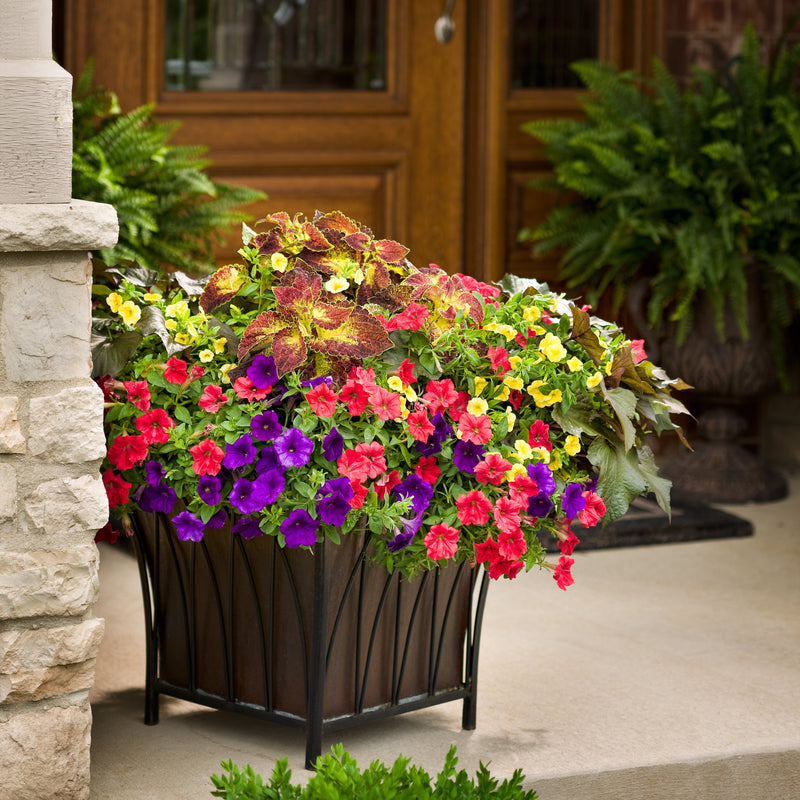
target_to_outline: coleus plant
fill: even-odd
[[[634,497],[649,491],[668,510],[670,485],[658,475],[645,435],[678,428],[671,417],[686,410],[671,394],[682,385],[647,360],[639,342],[537,283],[508,277],[497,287],[409,261],[407,248],[391,240],[375,238],[370,230],[339,212],[317,213],[312,220],[280,213],[267,217],[264,233],[244,227],[241,263],[223,266],[203,283],[177,273],[170,280],[137,268],[110,269],[95,287],[95,376],[105,394],[108,449],[103,475],[115,521],[99,537],[114,538],[135,510],[170,514],[180,539],[196,541],[226,525],[243,538],[274,534],[286,547],[311,547],[324,535],[337,543],[365,518],[372,533],[376,559],[409,575],[451,560],[485,563],[492,578],[516,576],[521,569],[550,568],[560,587],[570,585],[576,532],[622,515]],[[555,536],[562,554],[556,564],[548,560],[542,538]]]

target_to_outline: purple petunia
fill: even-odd
[[[409,497],[412,503],[412,508],[415,514],[419,514],[425,510],[429,505],[433,495],[433,486],[415,474],[409,474],[406,478],[394,487],[392,491],[398,498]]]
[[[147,513],[170,513],[176,500],[176,493],[172,488],[164,484],[144,486],[134,498],[141,509]]]
[[[275,362],[273,357],[259,354],[247,368],[247,376],[257,388],[262,389],[269,387],[273,387],[278,381],[278,377]]]
[[[413,518],[401,518],[402,530],[396,527],[394,529],[395,534],[394,538],[387,543],[387,549],[391,552],[396,552],[403,549],[409,545],[420,528],[422,523],[423,511],[419,511]]]
[[[271,470],[278,470],[282,473],[285,469],[279,462],[277,453],[272,445],[266,445],[261,448],[260,454],[255,466],[256,471],[259,475]]]
[[[271,469],[258,476],[253,483],[255,492],[259,495],[263,503],[262,508],[275,502],[285,488],[285,481],[283,471],[279,469]]]
[[[438,454],[442,449],[444,442],[451,438],[453,433],[452,428],[446,421],[440,410],[431,419],[434,429],[425,442],[415,442],[415,448],[423,457],[429,457]]]
[[[217,505],[221,500],[221,493],[222,483],[218,477],[206,474],[199,478],[197,493],[205,504],[210,506]]]
[[[340,492],[333,492],[321,498],[317,503],[316,508],[317,515],[324,523],[335,526],[339,526],[343,525],[351,508],[349,501]]]
[[[236,469],[250,464],[256,459],[257,451],[254,445],[250,434],[245,434],[234,442],[227,445],[226,451],[222,463],[227,469]]]
[[[211,516],[205,524],[206,529],[219,529],[224,528],[228,520],[227,515],[224,509],[219,509],[215,514]]]
[[[260,478],[253,481],[242,478],[235,481],[229,495],[229,501],[240,514],[250,514],[262,510],[268,503],[266,497],[266,489],[263,484],[259,483]]]
[[[281,435],[283,428],[280,424],[277,414],[274,411],[268,410],[252,418],[251,423],[251,431],[253,436],[260,441],[266,441],[274,439]]]
[[[303,466],[309,462],[314,446],[312,440],[305,436],[302,431],[296,428],[289,428],[273,443],[277,454],[279,463],[285,468]]]
[[[562,506],[566,519],[573,519],[586,505],[586,500],[583,496],[583,487],[581,483],[572,483],[567,486],[562,501]]]
[[[163,480],[166,475],[166,470],[161,462],[151,460],[146,463],[144,467],[147,483],[151,486],[157,486]]]
[[[338,430],[333,426],[330,431],[324,438],[322,442],[323,453],[326,460],[333,462],[338,460],[342,455],[344,448],[344,439]]]
[[[260,527],[258,520],[252,518],[244,517],[236,521],[232,527],[232,532],[239,534],[244,539],[249,539],[261,536],[263,532]]]
[[[341,478],[330,479],[324,482],[317,492],[318,497],[326,496],[335,493],[341,494],[348,501],[355,495],[350,480],[346,477],[339,477]]]
[[[461,440],[454,445],[453,462],[459,470],[474,475],[477,464],[481,462],[485,453],[485,448],[481,445],[465,440]]]
[[[188,511],[184,511],[174,517],[172,521],[177,533],[179,539],[183,541],[189,541],[198,542],[203,539],[204,531],[204,523],[195,515]]]
[[[534,464],[529,464],[527,470],[529,477],[536,482],[540,494],[548,496],[552,495],[556,489],[556,484],[549,466],[542,462]]]
[[[530,498],[528,504],[528,513],[536,517],[543,518],[548,516],[554,509],[554,504],[552,500],[547,494],[542,492]]]
[[[308,512],[303,509],[295,509],[281,522],[280,530],[284,537],[286,546],[292,548],[303,546],[312,546],[316,541],[319,521],[312,518]]]

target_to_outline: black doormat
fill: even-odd
[[[647,498],[637,498],[623,517],[605,526],[600,525],[586,530],[575,520],[571,529],[581,541],[580,550],[585,550],[658,544],[753,536],[753,525],[749,521],[703,504],[681,501],[673,502],[671,521],[654,500]],[[559,552],[557,540],[551,540],[546,543],[547,552]]]

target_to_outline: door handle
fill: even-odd
[[[450,42],[455,32],[455,23],[452,18],[452,14],[455,0],[446,0],[443,12],[434,24],[434,34],[437,42],[441,44],[446,44]]]

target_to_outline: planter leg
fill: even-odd
[[[474,618],[472,632],[472,642],[468,652],[466,682],[469,687],[469,694],[464,698],[462,714],[462,730],[476,730],[478,664],[480,641],[484,611],[489,584],[488,572],[483,568],[480,588]]]
[[[324,579],[325,543],[317,545],[314,580],[315,586],[314,611],[312,629],[311,659],[308,674],[308,688],[306,734],[306,752],[305,767],[309,770],[315,769],[315,763],[322,750],[323,704],[327,651],[326,632],[326,588]]]

